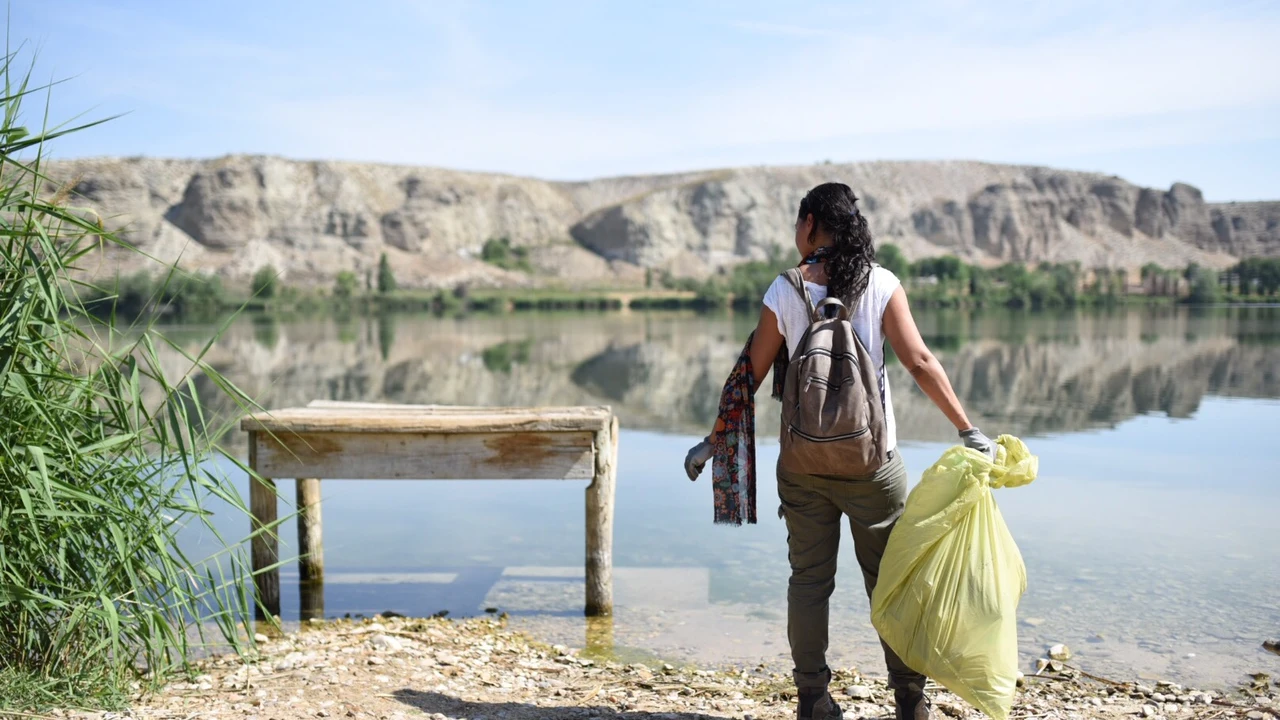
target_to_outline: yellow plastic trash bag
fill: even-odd
[[[888,540],[872,600],[872,621],[882,638],[914,670],[922,672],[996,720],[1006,720],[1010,712],[1018,674],[1016,607],[1026,587],[1025,568],[1019,551],[992,497],[991,488],[1025,486],[1037,477],[1038,460],[1017,437],[1005,435],[998,438],[997,460],[992,464],[983,453],[957,446],[947,450],[909,495],[902,515]]]

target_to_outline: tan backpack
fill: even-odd
[[[784,275],[801,296],[810,313],[811,324],[791,352],[782,395],[782,425],[779,470],[790,473],[822,476],[853,477],[869,476],[879,469],[886,459],[886,424],[878,371],[849,321],[851,302],[829,297],[814,307],[799,269],[790,269]],[[835,317],[827,318],[823,312],[829,308],[836,309]]]

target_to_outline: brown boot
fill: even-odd
[[[826,689],[798,689],[798,720],[843,720],[842,710]]]
[[[915,684],[908,688],[895,690],[896,720],[930,720],[931,716],[932,703],[923,690],[917,689]]]

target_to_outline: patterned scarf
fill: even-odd
[[[754,375],[750,352],[754,332],[748,339],[725,384],[720,401],[716,425],[711,437],[714,451],[712,471],[714,506],[714,523],[719,524],[753,524],[757,523],[756,486]],[[787,358],[785,344],[775,360],[772,394],[775,399],[780,399]],[[782,373],[777,372],[779,362],[784,366]]]
[[[715,428],[711,436],[714,454],[712,464],[714,519],[715,524],[755,524],[757,520],[756,502],[754,373],[750,355],[753,332],[749,337],[723,388]],[[784,342],[773,362],[772,398],[780,401],[789,361],[788,349]],[[814,264],[826,260],[831,254],[831,248],[821,247],[804,258],[800,264]]]

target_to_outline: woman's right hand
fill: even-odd
[[[696,481],[706,464],[714,456],[714,450],[709,436],[701,441],[692,448],[688,452],[684,463],[687,475],[691,481]]]

